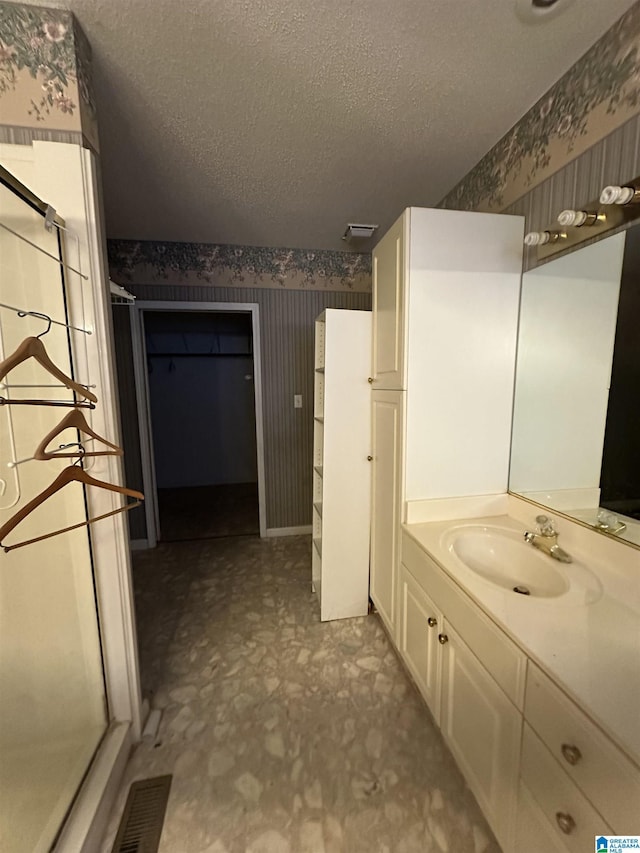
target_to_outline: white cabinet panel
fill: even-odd
[[[400,608],[399,649],[436,722],[439,723],[440,713],[440,645],[438,641],[438,634],[443,625],[443,616],[436,606],[421,588],[405,566],[400,564]]]
[[[388,629],[395,637],[395,605],[397,576],[399,561],[400,509],[400,496],[402,481],[402,437],[405,393],[401,391],[374,391],[372,395],[372,450],[371,541],[370,595]]]
[[[373,293],[373,351],[372,366],[373,388],[379,390],[406,389],[405,368],[405,301],[406,297],[405,278],[405,219],[410,215],[406,211],[386,234],[374,249],[372,259]]]
[[[511,849],[514,830],[522,718],[520,714],[448,622],[445,616],[445,624],[438,637],[443,641],[441,722],[441,730],[468,783],[478,800],[496,836],[505,849]]]

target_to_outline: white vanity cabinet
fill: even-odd
[[[371,485],[369,384],[368,380],[371,346],[371,313],[366,311],[327,309],[315,320],[315,357],[313,508],[312,582],[319,597],[321,621],[367,615],[369,600],[369,553]]]
[[[520,650],[499,630],[411,537],[403,533],[400,571],[399,634],[398,650],[412,675],[457,762],[496,836],[505,850],[511,850],[514,838],[526,659]]]
[[[371,570],[371,596],[389,632],[395,636],[400,522],[409,520],[409,506],[419,513],[421,505],[435,499],[504,493],[507,489],[515,352],[522,256],[523,221],[522,217],[409,207],[373,250],[373,320],[371,361],[373,488]]]
[[[640,769],[526,652],[487,613],[420,543],[406,528],[402,531],[398,610],[398,651],[415,681],[458,764],[505,853],[537,853],[541,850],[575,853],[592,848],[594,835],[637,835],[640,831]],[[438,542],[443,533],[436,533],[431,541]],[[444,553],[434,546],[442,561]]]
[[[443,735],[468,783],[501,845],[508,850],[513,841],[522,721],[521,714],[508,698],[451,624],[445,617],[443,629],[438,635],[442,646],[440,727]]]

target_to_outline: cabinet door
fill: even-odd
[[[405,357],[404,353],[405,341],[405,240],[404,229],[406,217],[410,214],[406,211],[385,235],[373,251],[372,262],[373,299],[372,303],[373,317],[372,373],[374,389],[406,389]]]
[[[443,617],[429,597],[424,592],[405,566],[400,563],[399,648],[405,662],[416,682],[436,722],[439,723],[440,713],[440,646],[437,634],[443,629]]]
[[[445,626],[438,636],[443,646],[442,668],[441,730],[469,786],[478,800],[498,840],[505,850],[512,850],[522,724],[522,716],[482,665],[445,620]]]
[[[370,595],[389,631],[395,640],[395,618],[397,573],[399,564],[400,508],[402,477],[402,446],[405,391],[374,391],[372,395],[372,483],[370,581]]]

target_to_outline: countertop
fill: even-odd
[[[565,565],[548,557],[549,561],[570,581],[584,575],[583,563],[598,580],[602,591],[596,601],[581,604],[581,597],[569,594],[554,598],[539,598],[519,595],[487,581],[463,564],[450,549],[447,541],[454,527],[496,527],[522,535],[525,529],[522,523],[504,515],[498,516],[416,524],[406,524],[402,527],[521,649],[549,675],[636,763],[640,764],[640,574],[633,577],[614,566],[595,561],[589,554],[571,549],[573,563]]]

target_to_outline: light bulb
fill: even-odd
[[[553,231],[544,231],[540,232],[530,232],[525,235],[524,240],[524,245],[531,247],[543,245],[557,242],[559,239],[567,237],[565,233]]]
[[[611,185],[604,188],[600,194],[600,204],[614,204],[623,205],[628,204],[633,201],[638,201],[640,198],[636,198],[640,193],[632,187],[628,186],[615,186]]]

